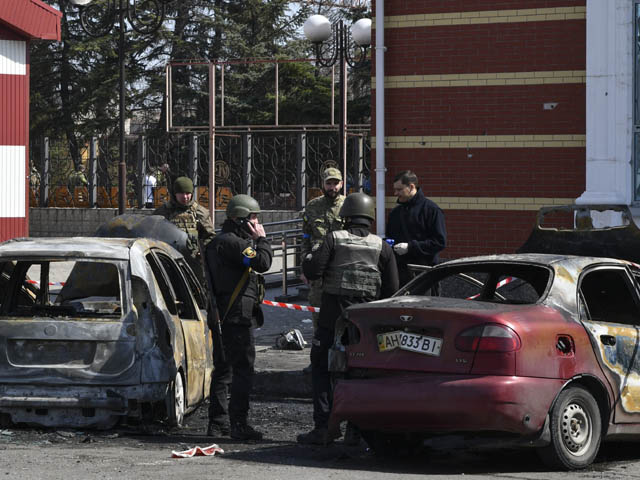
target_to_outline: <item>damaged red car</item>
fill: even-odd
[[[371,447],[378,452],[421,445],[424,440],[444,435],[537,447],[542,459],[550,466],[567,469],[583,468],[594,461],[602,439],[631,438],[640,433],[640,358],[638,328],[640,321],[640,266],[628,261],[593,257],[541,254],[514,254],[461,259],[441,264],[421,274],[392,298],[350,307],[337,326],[335,346],[330,354],[330,367],[337,376],[331,422],[333,430],[345,419],[355,424]]]

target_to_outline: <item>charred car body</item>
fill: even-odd
[[[184,415],[208,397],[212,365],[211,337],[206,320],[206,300],[201,287],[180,253],[165,243],[148,239],[68,238],[33,239],[10,240],[0,245],[0,414],[4,421],[52,426],[110,427],[121,417],[164,418],[172,425],[181,425]]]
[[[441,264],[417,277],[390,299],[350,307],[336,330],[336,343],[330,355],[330,368],[337,374],[331,423],[334,430],[343,419],[358,425],[368,443],[377,451],[416,446],[426,439],[450,434],[538,447],[543,460],[551,466],[570,469],[588,466],[597,454],[602,439],[636,438],[640,430],[640,363],[639,338],[640,312],[640,265],[620,259],[536,253],[523,253],[461,259]]]

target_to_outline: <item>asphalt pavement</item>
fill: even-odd
[[[303,369],[310,364],[309,355],[313,331],[311,313],[287,308],[262,305],[265,319],[263,326],[255,330],[256,348],[256,355],[254,384],[253,393],[257,395],[290,398],[311,398],[311,374],[303,374]],[[281,333],[285,333],[292,329],[299,329],[308,345],[302,350],[282,350],[276,348],[276,339]],[[283,294],[282,288],[268,288],[265,295],[266,300],[276,301],[276,296],[282,302],[299,305],[309,305],[305,298],[296,298],[297,287],[289,287],[286,293],[292,297],[285,299],[281,298]]]

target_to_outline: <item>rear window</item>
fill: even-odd
[[[551,270],[542,266],[512,263],[493,263],[479,264],[470,264],[436,268],[421,275],[395,295],[427,295],[467,300],[511,304],[533,304],[538,302],[545,293],[551,277]]]
[[[53,260],[21,261],[6,262],[0,265],[2,274],[0,278],[0,314],[10,316],[91,317],[116,317],[122,314],[121,287],[117,262],[99,261],[89,261],[83,259],[57,261]]]

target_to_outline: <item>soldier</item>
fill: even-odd
[[[339,214],[345,198],[340,192],[343,186],[342,174],[337,168],[327,168],[322,175],[324,195],[313,199],[307,204],[303,214],[303,237],[301,250],[302,258],[304,258],[322,243],[327,233],[343,228],[343,222]],[[302,273],[301,280],[309,285],[308,299],[311,306],[320,307],[322,291],[322,278],[310,281]],[[313,312],[312,316],[314,333],[317,327],[318,313]],[[310,366],[303,370],[310,374]]]
[[[84,166],[80,165],[78,169],[73,171],[69,177],[68,184],[69,190],[72,195],[75,191],[75,187],[81,187],[88,186],[88,181],[85,175],[84,170]]]
[[[398,273],[393,249],[379,237],[370,233],[369,229],[375,218],[374,199],[363,193],[354,193],[347,196],[339,213],[345,221],[345,229],[331,232],[326,237],[323,243],[303,260],[303,272],[309,280],[323,279],[321,310],[311,349],[314,430],[296,437],[299,444],[328,444],[334,439],[329,436],[327,429],[332,402],[332,394],[330,376],[328,369],[328,352],[334,340],[335,322],[349,305],[390,297],[398,289]]]
[[[212,240],[206,250],[207,267],[212,283],[213,293],[221,320],[221,330],[214,329],[215,344],[223,347],[214,349],[214,369],[211,386],[207,435],[227,435],[240,440],[259,440],[264,436],[247,423],[255,360],[255,342],[252,327],[262,325],[262,313],[260,309],[264,288],[255,272],[264,273],[271,267],[273,254],[263,226],[258,221],[260,207],[257,201],[249,195],[235,195],[229,202],[226,211],[227,218],[222,226],[222,233]],[[228,401],[229,390],[231,395]]]
[[[153,215],[161,215],[189,235],[189,249],[191,254],[186,257],[188,263],[198,278],[202,285],[206,285],[204,274],[201,252],[214,237],[215,233],[208,211],[193,199],[193,182],[187,177],[178,177],[175,181],[173,187],[173,193],[170,200],[155,210]]]

